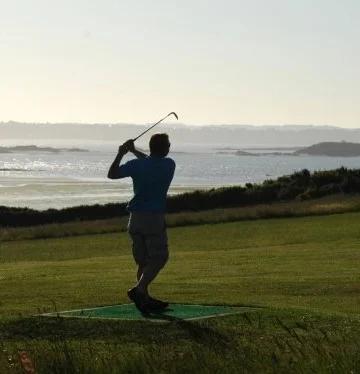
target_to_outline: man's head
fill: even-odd
[[[152,136],[149,143],[150,150],[150,154],[153,156],[162,157],[160,158],[166,157],[169,152],[170,146],[168,135],[164,133],[157,133]]]

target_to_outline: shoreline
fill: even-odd
[[[20,180],[17,180],[15,185],[8,181],[1,181],[0,186],[0,190],[3,194],[0,197],[0,206],[8,208],[26,208],[39,211],[45,211],[49,209],[54,209],[58,210],[80,206],[91,206],[99,204],[102,205],[114,203],[126,203],[132,198],[133,194],[132,186],[129,184],[118,183],[109,181],[101,181],[62,179],[49,179],[35,178],[31,180],[24,178]],[[173,196],[184,193],[191,192],[198,190],[205,191],[218,186],[175,186],[169,189],[168,196]]]

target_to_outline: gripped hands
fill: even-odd
[[[135,151],[134,142],[133,138],[126,141],[126,142],[119,146],[118,154],[119,153],[124,155],[128,152],[132,152]]]

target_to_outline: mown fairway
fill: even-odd
[[[178,370],[184,362],[181,357],[188,357],[188,370],[222,368],[225,348],[229,372],[241,367],[244,371],[303,370],[314,368],[329,370],[332,355],[339,355],[336,370],[359,368],[359,356],[355,353],[359,346],[360,280],[360,212],[326,216],[249,221],[175,228],[169,229],[171,257],[169,264],[151,289],[155,295],[174,302],[262,306],[263,310],[247,316],[236,316],[194,323],[175,323],[159,326],[138,322],[67,321],[60,324],[29,317],[41,311],[61,310],[127,302],[126,291],[133,283],[135,268],[130,251],[130,244],[126,233],[81,236],[64,238],[5,242],[0,242],[0,312],[4,349],[12,352],[21,345],[32,349],[40,368],[48,370],[47,362],[41,353],[48,349],[46,341],[51,340],[55,345],[49,354],[53,356],[59,368],[83,365],[83,370],[105,371],[113,366],[120,372],[127,365],[131,369],[137,362],[140,366],[134,372],[157,370]],[[303,323],[299,340],[287,327]],[[310,347],[319,345],[316,338],[325,343],[324,352],[308,351]],[[91,364],[91,348],[100,356],[97,364]],[[79,353],[66,356],[63,345],[70,338],[68,350]],[[219,352],[210,350],[213,340],[220,344]],[[168,346],[171,358],[167,364],[164,344]],[[322,330],[335,338],[328,341],[322,334]],[[292,341],[294,352],[287,346],[286,340]],[[125,355],[128,363],[121,367]],[[8,369],[16,371],[16,363]],[[256,359],[254,355],[262,355],[262,359]],[[198,362],[201,355],[204,364]],[[84,331],[94,330],[92,334]]]

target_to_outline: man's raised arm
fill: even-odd
[[[135,149],[134,142],[131,138],[119,147],[118,153],[115,159],[111,165],[109,169],[107,177],[110,179],[117,179],[125,177],[125,175],[121,174],[120,175],[120,171],[119,167],[122,159],[124,155],[128,152],[130,152],[134,154],[138,159],[147,157],[147,154]]]
[[[109,169],[107,176],[110,179],[118,179],[122,177],[119,173],[119,166],[124,155],[128,152],[131,147],[130,143],[131,141],[133,145],[133,140],[128,140],[128,141],[121,145],[115,158]]]

